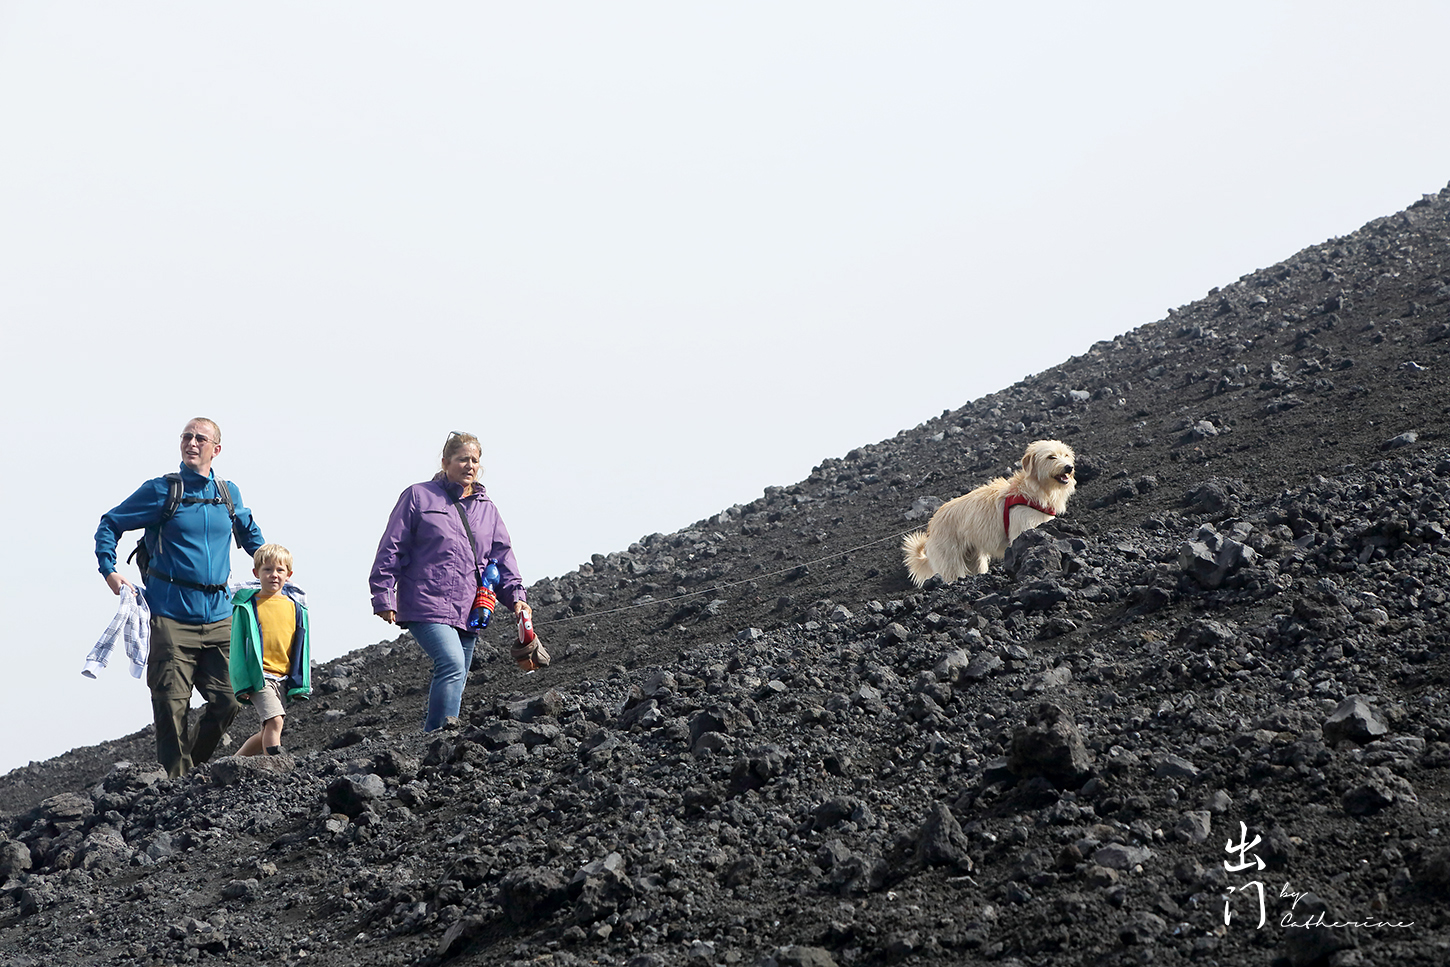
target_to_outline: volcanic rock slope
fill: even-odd
[[[884,441],[823,461],[808,478],[669,534],[655,534],[529,589],[556,664],[529,677],[513,670],[503,627],[481,646],[457,728],[420,735],[427,665],[407,638],[364,647],[315,671],[318,696],[289,713],[287,756],[217,760],[176,781],[153,771],[150,730],[18,770],[0,779],[0,961],[13,965],[143,964],[222,960],[287,964],[1012,964],[1442,964],[1450,961],[1449,634],[1450,188],[1350,234],[1303,251],[1046,371]],[[906,583],[898,543],[937,503],[1002,473],[1034,438],[1061,438],[1077,449],[1080,486],[1067,515],[1023,537],[988,574],[917,591]]]

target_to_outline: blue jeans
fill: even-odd
[[[440,728],[447,717],[455,717],[459,714],[467,673],[471,665],[477,635],[444,624],[417,622],[409,622],[403,625],[415,638],[433,663],[433,672],[423,732],[429,732]]]

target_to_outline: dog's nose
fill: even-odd
[[[1068,464],[1065,468],[1065,472],[1068,474],[1074,474],[1074,465]]]

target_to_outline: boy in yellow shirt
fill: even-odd
[[[237,755],[280,754],[286,701],[310,697],[310,666],[307,610],[303,591],[291,584],[292,554],[279,544],[265,544],[255,552],[253,572],[262,587],[240,589],[234,595],[229,666],[233,689],[239,702],[256,707],[261,723],[260,730],[241,745]]]

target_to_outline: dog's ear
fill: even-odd
[[[1030,475],[1033,471],[1033,465],[1035,461],[1035,452],[1032,448],[1028,448],[1024,453],[1021,460],[1021,464],[1023,471]]]

